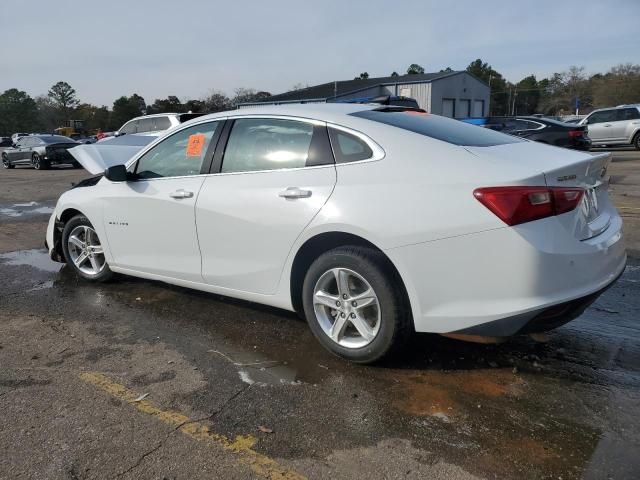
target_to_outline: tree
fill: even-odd
[[[236,108],[238,104],[245,103],[257,102],[271,96],[270,92],[262,91],[256,91],[255,89],[247,88],[238,88],[234,90],[235,96],[230,100],[231,107]]]
[[[476,59],[467,66],[466,71],[489,85],[491,91],[490,104],[490,110],[493,115],[507,115],[510,111],[510,100],[514,90],[512,85],[505,80],[500,73],[493,69],[492,66],[480,59]]]
[[[426,71],[424,69],[421,65],[413,63],[409,66],[407,70],[407,74],[422,74]]]
[[[169,96],[165,99],[156,99],[153,104],[148,106],[146,113],[148,114],[163,113],[171,113],[173,112],[180,113],[185,111],[185,108],[181,101],[175,96]]]
[[[392,77],[396,77],[400,75],[395,71],[393,71],[390,76]]]
[[[540,91],[538,83],[534,75],[529,75],[516,84],[517,96],[515,100],[515,114],[526,115],[537,113],[537,109],[540,96]]]
[[[605,75],[598,74],[591,77],[589,81],[592,87],[593,99],[594,106],[601,107],[623,104],[637,103],[640,99],[640,65],[627,63],[614,66]]]
[[[231,101],[224,93],[216,91],[211,91],[209,95],[203,99],[204,106],[204,110],[208,112],[218,112],[227,110],[231,108]]]
[[[355,80],[368,79],[369,77],[369,76],[368,72],[363,72],[358,76],[353,79]]]
[[[307,88],[309,88],[309,84],[308,83],[306,84],[300,82],[295,84],[291,87],[291,91],[296,91],[301,90]]]
[[[571,66],[568,71],[553,74],[552,76],[538,83],[541,88],[541,97],[538,108],[542,113],[555,115],[559,115],[571,113],[575,112],[576,98],[580,99],[581,108],[591,108],[593,104],[592,95],[592,86],[590,81],[586,76],[584,72],[584,67]]]
[[[194,99],[186,101],[183,105],[184,105],[184,111],[187,112],[198,113],[205,112],[206,110],[204,101],[195,99]]]
[[[60,114],[54,103],[48,95],[41,95],[35,98],[35,102],[37,107],[38,123],[43,132],[53,132],[55,128],[60,127]]]
[[[31,132],[35,131],[39,128],[38,121],[38,112],[36,103],[26,92],[13,88],[0,94],[0,134],[4,136],[9,136],[17,132]]]
[[[63,81],[59,81],[51,87],[48,92],[48,96],[56,110],[58,115],[57,119],[58,123],[63,123],[68,120],[70,120],[71,114],[74,108],[78,106],[80,102],[77,98],[75,89],[67,83]]]
[[[439,73],[446,73],[453,72],[453,69],[450,67],[446,67],[445,69],[441,69]]]
[[[146,110],[146,105],[144,98],[135,93],[129,97],[123,96],[114,101],[112,113],[112,123],[118,128],[132,118],[142,115]]]

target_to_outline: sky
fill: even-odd
[[[419,63],[428,72],[450,67],[459,71],[479,57],[512,82],[531,74],[540,79],[573,65],[584,66],[588,73],[602,72],[619,63],[640,63],[640,0],[602,0],[521,2],[492,0],[407,1],[353,0],[298,1],[112,0],[100,3],[59,0],[0,0],[0,92],[14,87],[34,96],[46,94],[51,85],[62,80],[74,86],[80,101],[109,106],[121,95],[141,94],[148,103],[172,94],[182,99],[201,98],[216,90],[230,95],[239,87],[282,93],[297,84],[311,85],[352,78],[366,71],[373,77],[405,72],[410,63]]]

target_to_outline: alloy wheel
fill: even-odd
[[[70,258],[78,270],[89,276],[94,276],[99,274],[104,270],[106,263],[103,247],[101,245],[97,234],[93,228],[85,225],[80,225],[71,231],[68,238],[67,245]]]
[[[41,163],[40,158],[38,154],[33,154],[32,159],[32,163],[33,167],[37,170],[40,170],[41,168]]]
[[[344,268],[333,268],[321,275],[314,288],[313,300],[314,312],[319,324],[326,335],[336,343],[346,348],[361,348],[370,344],[375,338],[380,328],[381,322],[381,312],[379,300],[374,290],[364,277],[352,270]]]

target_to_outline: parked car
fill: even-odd
[[[56,135],[27,135],[19,138],[17,144],[13,147],[5,149],[2,153],[2,159],[3,167],[9,169],[13,168],[17,165],[26,165],[31,166],[37,170],[50,168],[50,166],[60,164],[70,164],[77,168],[81,167],[68,152],[68,149],[79,145],[79,143],[67,137]]]
[[[576,317],[620,276],[626,265],[621,219],[608,197],[606,172],[611,153],[592,154],[555,148],[414,109],[358,104],[313,104],[250,108],[204,116],[162,135],[123,163],[105,168],[100,143],[77,148],[95,152],[92,162],[82,160],[86,170],[98,175],[61,195],[47,228],[46,241],[52,259],[65,262],[80,278],[101,282],[118,273],[147,278],[300,312],[321,344],[336,355],[361,363],[374,362],[403,345],[410,332],[431,332],[472,338],[473,334],[502,337],[552,329]]]
[[[10,147],[14,144],[13,143],[10,137],[0,137],[0,147]]]
[[[594,146],[618,146],[631,145],[640,151],[640,104],[635,105],[623,105],[612,108],[600,109],[593,111],[578,124],[588,126],[590,136]]]
[[[125,123],[114,135],[117,136],[128,134],[162,131],[167,130],[171,128],[187,121],[198,117],[204,115],[200,113],[164,113],[160,114],[154,114],[137,117]]]
[[[587,133],[587,128],[583,126],[572,125],[549,118],[540,116],[499,117],[491,117],[463,119],[463,121],[501,132],[519,136],[531,140],[556,146],[581,150],[590,150],[591,142]]]
[[[30,134],[24,133],[13,133],[11,137],[12,145],[16,145],[20,137],[28,136]]]
[[[339,103],[358,103],[363,104],[370,103],[377,104],[398,106],[414,108],[420,108],[416,99],[411,97],[385,95],[384,96],[368,97],[362,97],[345,100],[340,100]]]

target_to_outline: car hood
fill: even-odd
[[[115,165],[125,164],[136,154],[146,146],[158,138],[164,131],[154,135],[147,134],[143,135],[130,134],[115,138],[107,142],[102,142],[77,146],[68,150],[71,155],[91,174],[99,174],[104,172],[108,168]]]

